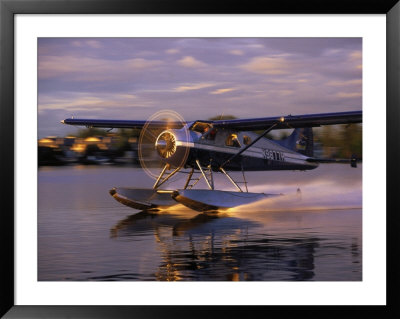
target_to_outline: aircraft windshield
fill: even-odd
[[[206,133],[211,127],[211,124],[202,122],[197,122],[192,126],[191,130],[198,132],[202,134]]]

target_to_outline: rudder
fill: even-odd
[[[276,142],[282,146],[302,154],[309,157],[314,157],[314,151],[313,132],[312,128],[296,128],[288,138],[284,139]]]

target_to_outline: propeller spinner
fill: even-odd
[[[138,148],[139,154],[139,159],[142,167],[149,176],[155,179],[159,176],[162,168],[167,164],[174,168],[183,167],[185,164],[189,154],[189,149],[186,144],[190,139],[190,135],[183,118],[176,112],[168,110],[163,110],[156,113],[149,118],[141,131]]]
[[[176,138],[174,134],[168,131],[163,131],[158,137],[155,144],[155,147],[158,153],[162,158],[167,159],[172,157],[175,153],[177,148],[176,143]]]

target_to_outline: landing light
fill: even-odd
[[[284,122],[285,120],[285,118],[284,117],[280,117],[280,122]]]

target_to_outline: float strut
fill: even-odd
[[[206,177],[205,173],[202,168],[199,162],[199,160],[196,160],[196,163],[200,170],[207,184],[211,191],[212,189],[213,191],[213,188],[208,180],[207,175]]]

